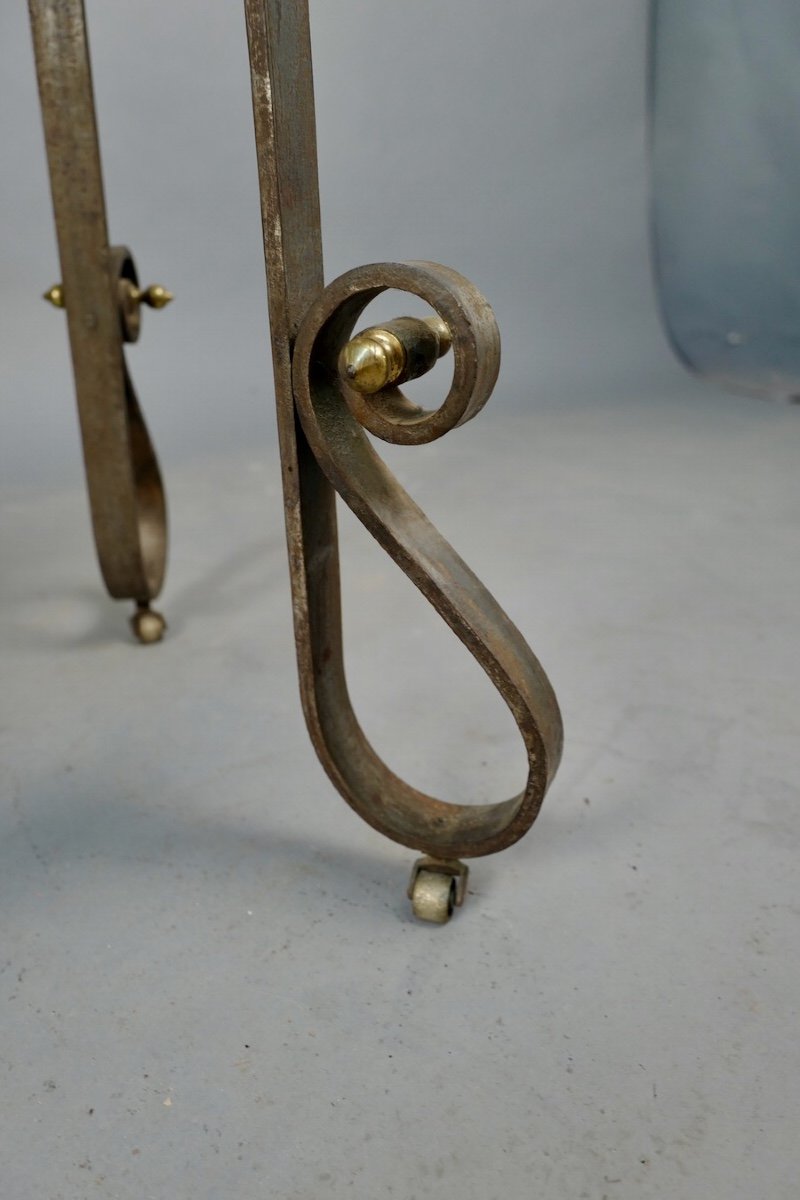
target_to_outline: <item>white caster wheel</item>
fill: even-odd
[[[452,915],[455,908],[462,905],[466,892],[468,869],[465,864],[455,861],[441,861],[426,857],[418,860],[413,866],[408,892],[414,914],[418,919],[439,924],[447,923]]]

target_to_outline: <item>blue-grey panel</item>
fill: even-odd
[[[676,350],[692,368],[727,385],[774,396],[796,396],[800,391],[800,0],[653,0],[652,77],[653,223],[656,272],[664,317]]]

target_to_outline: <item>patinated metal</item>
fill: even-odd
[[[491,594],[414,503],[374,450],[368,435],[410,447],[437,439],[478,414],[494,389],[500,362],[499,332],[490,306],[474,286],[455,271],[431,262],[384,262],[353,269],[324,286],[309,19],[307,0],[245,0],[285,511],[301,695],[308,729],[322,765],[344,798],[363,819],[389,838],[425,853],[414,867],[408,893],[417,916],[443,924],[466,895],[467,866],[458,859],[494,853],[516,842],[534,822],[561,757],[562,723],[555,695],[537,658]],[[136,601],[135,630],[142,641],[158,640],[164,620],[148,607],[162,584],[166,550],[166,513],[159,469],[126,368],[122,344],[138,338],[142,303],[160,308],[172,298],[159,284],[140,290],[130,251],[109,245],[82,0],[29,0],[63,277],[45,296],[67,313],[92,517],[101,569],[110,594]],[[489,676],[513,715],[528,755],[528,779],[520,795],[492,804],[450,804],[418,791],[391,771],[366,740],[350,701],[345,680],[335,501],[337,493],[424,595]],[[368,304],[389,288],[424,300],[433,312],[430,318],[405,317],[352,334]],[[403,394],[401,384],[419,377],[452,351],[453,380],[441,407],[428,411]]]
[[[416,870],[411,888],[439,869],[448,896],[455,859],[490,854],[516,842],[534,822],[561,755],[562,725],[556,698],[543,669],[522,636],[484,586],[416,506],[373,449],[367,432],[394,444],[417,445],[437,438],[476,415],[491,394],[499,367],[499,335],[491,308],[473,285],[451,269],[430,262],[382,262],[352,270],[324,287],[309,20],[306,0],[245,0],[248,33],[285,510],[301,693],[308,729],[324,769],[347,802],[380,833],[429,855],[424,871]],[[352,707],[345,682],[335,504],[337,492],[425,596],[484,669],[513,713],[528,755],[528,780],[519,796],[493,804],[450,804],[418,791],[392,772],[368,743]],[[454,357],[453,382],[441,408],[426,412],[402,394],[389,349],[386,387],[353,387],[365,335],[375,340],[374,328],[348,344],[365,306],[390,287],[425,300],[447,329]]]
[[[163,584],[167,548],[166,507],[159,467],[125,361],[123,343],[138,340],[142,304],[161,309],[173,297],[159,284],[140,290],[133,258],[128,248],[109,246],[104,194],[83,0],[29,0],[29,5],[61,268],[61,280],[44,297],[66,311],[93,530],[100,568],[109,595],[134,601],[136,607],[131,624],[142,642],[159,641],[165,626],[163,618],[149,607]]]

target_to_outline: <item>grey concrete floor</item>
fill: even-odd
[[[163,605],[171,630],[163,646],[142,649],[128,640],[125,610],[105,599],[93,561],[83,490],[5,492],[2,509],[2,786],[0,794],[1,1175],[2,1200],[314,1200],[318,1197],[603,1200],[788,1200],[798,1195],[798,885],[800,412],[687,386],[673,394],[535,408],[523,419],[494,402],[476,422],[435,445],[390,456],[409,488],[507,607],[547,666],[563,704],[567,736],[564,763],[534,830],[512,850],[474,864],[467,906],[446,928],[414,924],[403,893],[413,854],[373,834],[337,797],[314,761],[297,698],[276,458],[265,451],[181,466],[168,473],[174,551]],[[348,514],[342,517],[350,682],[367,731],[395,769],[447,798],[500,799],[519,784],[525,764],[512,722],[475,665]]]

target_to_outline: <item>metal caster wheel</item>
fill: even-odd
[[[139,605],[130,620],[130,624],[135,637],[143,644],[152,644],[161,641],[167,626],[163,616],[146,605]]]
[[[434,923],[443,924],[448,922],[455,908],[463,905],[469,868],[459,861],[442,861],[423,856],[413,866],[408,892],[414,914],[418,919]]]

